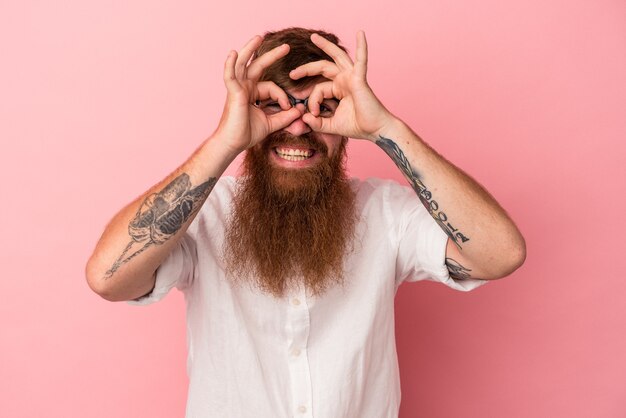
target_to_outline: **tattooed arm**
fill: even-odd
[[[473,179],[449,162],[430,147],[403,123],[396,119],[388,125],[379,133],[375,143],[383,149],[400,169],[418,196],[419,200],[448,237],[446,252],[446,264],[452,277],[458,279],[474,278],[487,279],[496,279],[508,275],[520,266],[525,258],[525,242],[517,227],[493,197]]]
[[[459,279],[470,278],[495,279],[509,274],[522,264],[525,258],[525,244],[523,238],[513,222],[492,196],[474,180],[446,160],[430,147],[409,128],[386,109],[374,94],[366,79],[368,53],[365,35],[362,31],[357,34],[355,60],[334,44],[317,35],[311,36],[311,41],[328,54],[333,61],[319,61],[305,64],[293,70],[290,74],[293,79],[322,75],[331,81],[318,84],[310,95],[309,102],[310,111],[301,118],[315,131],[369,140],[380,146],[395,162],[416,192],[416,204],[422,203],[448,237],[446,263],[452,276]],[[341,100],[332,118],[319,117],[319,103],[330,96]]]
[[[290,51],[287,45],[280,45],[247,64],[262,40],[256,35],[238,52],[230,51],[224,69],[224,80],[227,91],[226,104],[218,127],[214,134],[200,146],[192,156],[172,174],[119,212],[106,228],[87,264],[86,273],[88,283],[93,290],[107,300],[125,300],[134,299],[149,293],[154,286],[157,269],[189,225],[208,196],[218,178],[239,153],[259,143],[271,133],[287,126],[302,114],[296,107],[291,107],[286,93],[272,82],[259,82],[259,78],[265,69]],[[254,105],[255,100],[264,100],[271,97],[279,102],[283,111],[268,116]]]
[[[206,141],[189,160],[161,182],[120,211],[107,226],[87,265],[86,272],[88,283],[93,290],[104,298],[112,301],[133,299],[150,292],[154,285],[156,269],[170,252],[176,242],[186,229],[211,191],[217,179],[236,155],[228,153],[220,144],[223,143],[217,135]]]

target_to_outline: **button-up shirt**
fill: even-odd
[[[146,304],[162,299],[174,286],[183,291],[186,300],[189,386],[186,416],[190,418],[218,417],[251,418],[341,418],[397,418],[400,401],[400,383],[394,331],[394,298],[400,284],[406,281],[436,280],[458,290],[468,291],[486,282],[472,279],[456,280],[451,278],[445,265],[446,235],[432,218],[411,189],[393,182],[375,179],[350,181],[357,197],[358,221],[353,249],[344,258],[345,282],[330,289],[320,296],[312,296],[303,285],[279,299],[252,287],[233,283],[227,278],[221,258],[225,229],[237,180],[227,177],[219,181],[185,234],[157,271],[155,288],[150,294],[129,303]]]

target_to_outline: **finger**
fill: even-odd
[[[297,119],[302,116],[302,113],[295,107],[292,108],[267,117],[270,129],[270,133],[275,132],[288,126]]]
[[[264,71],[273,64],[281,58],[288,54],[290,48],[288,44],[283,44],[277,47],[276,47],[252,61],[247,70],[247,77],[255,81],[259,79]]]
[[[350,67],[354,64],[347,53],[340,48],[335,44],[325,38],[321,36],[316,33],[311,35],[311,39],[313,43],[325,52],[341,67],[346,68]]]
[[[292,70],[289,74],[290,77],[295,80],[306,77],[321,75],[326,78],[333,79],[339,72],[338,66],[334,63],[327,60],[321,60],[304,64]]]
[[[265,100],[269,98],[276,101],[280,104],[281,109],[286,110],[292,107],[285,91],[272,81],[266,81],[257,83],[258,100]]]
[[[238,82],[235,75],[235,63],[237,59],[237,52],[232,49],[229,53],[224,66],[224,82],[228,91],[232,93],[237,92],[241,87]]]
[[[320,104],[324,99],[333,98],[333,81],[329,81],[325,82],[316,84],[309,96],[308,104],[309,112],[315,116],[318,116],[320,112]]]
[[[236,62],[235,71],[235,76],[240,80],[244,78],[246,73],[246,68],[249,61],[253,54],[262,42],[262,38],[258,35],[256,35],[246,43],[246,45],[240,50],[239,55]]]
[[[302,116],[302,119],[313,131],[318,132],[332,133],[332,118],[324,118],[315,116],[311,113],[307,113]]]
[[[355,58],[356,58],[355,67],[359,75],[365,77],[367,69],[368,53],[367,47],[367,43],[364,31],[360,30],[357,34],[357,42]]]

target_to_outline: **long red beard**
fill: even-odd
[[[224,257],[230,278],[236,282],[256,285],[261,290],[279,297],[302,282],[315,296],[323,293],[330,285],[343,283],[343,260],[353,240],[356,221],[355,194],[351,188],[344,167],[345,139],[333,157],[326,158],[314,167],[305,169],[283,169],[270,164],[268,156],[277,145],[304,144],[326,157],[328,152],[326,146],[311,134],[294,137],[284,131],[268,136],[261,147],[248,150],[243,163],[243,176],[239,178],[236,194],[233,201],[233,210],[227,226]]]

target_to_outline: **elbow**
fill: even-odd
[[[85,272],[85,278],[90,289],[95,293],[104,299],[111,302],[120,301],[120,300],[112,290],[111,287],[107,281],[106,275],[101,269],[97,268],[96,263],[93,257],[89,259],[86,265]]]
[[[132,273],[116,271],[111,277],[107,269],[93,257],[86,264],[85,275],[88,286],[95,293],[104,299],[111,302],[117,302],[134,300],[151,292],[154,287],[156,278],[156,272],[154,271],[146,275],[138,275],[136,272]]]
[[[493,278],[498,279],[509,276],[523,265],[526,259],[527,254],[526,249],[526,244],[525,240],[521,234],[518,234],[510,244],[506,246],[507,250],[503,255],[501,259],[500,267],[497,272],[494,273]]]
[[[87,282],[92,291],[102,298],[110,302],[117,302],[127,300],[121,297],[107,288],[106,286],[102,286],[88,279]]]
[[[517,243],[512,251],[512,255],[509,263],[509,267],[510,271],[507,275],[512,273],[522,266],[526,259],[527,254],[526,249],[526,244],[524,238],[520,235]]]

